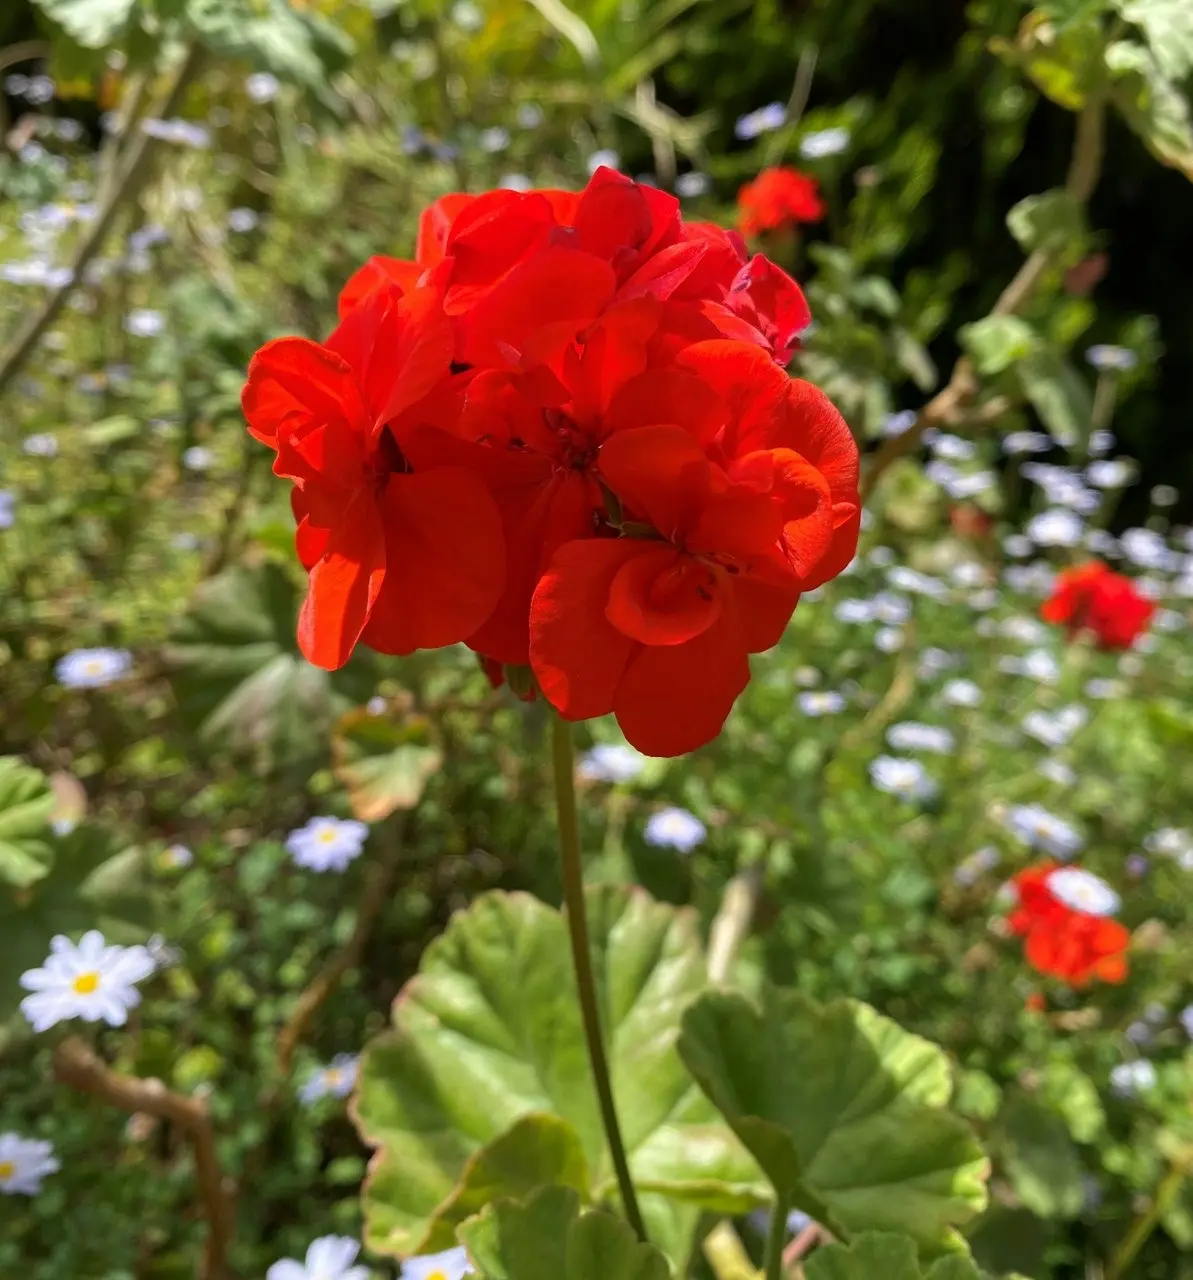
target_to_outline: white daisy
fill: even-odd
[[[359,1069],[359,1056],[350,1054],[339,1054],[325,1067],[318,1068],[304,1083],[299,1092],[300,1100],[308,1105],[326,1096],[346,1097],[355,1086]]]
[[[1005,824],[1016,836],[1031,847],[1040,849],[1054,857],[1063,860],[1073,857],[1083,846],[1084,840],[1078,831],[1068,823],[1037,804],[1011,806],[1005,816]]]
[[[869,771],[872,783],[879,790],[907,799],[927,799],[935,794],[937,787],[920,762],[916,760],[881,755],[869,763]]]
[[[705,839],[707,832],[705,826],[696,816],[685,810],[677,807],[666,807],[651,815],[645,826],[644,837],[651,846],[673,848],[685,853],[690,852]]]
[[[815,159],[840,154],[848,147],[851,135],[849,130],[843,127],[834,127],[810,133],[801,139],[799,145],[800,156],[806,159]]]
[[[458,1247],[437,1254],[411,1258],[404,1261],[400,1273],[400,1280],[462,1280],[463,1276],[475,1274],[474,1269],[468,1259],[466,1251],[463,1247]]]
[[[44,966],[23,973],[19,980],[21,986],[32,993],[21,1001],[20,1010],[38,1033],[62,1021],[77,1017],[92,1022],[102,1020],[113,1026],[125,1025],[129,1010],[140,1004],[140,994],[134,985],[151,975],[156,965],[145,946],[126,947],[106,944],[103,936],[97,929],[86,932],[77,946],[62,934],[51,938],[51,953]]]
[[[51,1142],[24,1138],[12,1132],[0,1133],[0,1193],[12,1195],[33,1195],[40,1191],[42,1178],[59,1171],[60,1163],[54,1156]]]
[[[1116,914],[1121,905],[1121,898],[1107,883],[1089,871],[1075,867],[1062,867],[1050,873],[1045,882],[1052,895],[1065,905],[1084,914],[1095,916],[1108,916]]]
[[[949,705],[961,707],[974,707],[980,704],[983,698],[982,690],[976,683],[968,679],[959,678],[948,681],[941,690],[941,699]]]
[[[60,683],[69,688],[96,688],[103,687],[127,675],[131,669],[132,661],[128,651],[109,648],[77,649],[57,661],[55,673]]]
[[[369,832],[367,825],[356,820],[324,816],[310,819],[303,827],[291,832],[285,842],[285,846],[292,856],[296,865],[320,872],[345,870],[350,862],[360,855]]]
[[[948,754],[954,748],[954,736],[947,728],[909,721],[893,725],[887,730],[886,738],[888,745],[897,750],[904,751],[926,751],[939,754]]]
[[[360,1243],[348,1237],[330,1235],[313,1240],[307,1251],[303,1263],[289,1258],[271,1264],[266,1273],[266,1280],[369,1280],[370,1272],[367,1267],[353,1265],[360,1251]]]
[[[810,690],[799,693],[797,703],[801,712],[810,718],[839,713],[845,706],[845,699],[840,692],[829,690]]]
[[[1118,1064],[1110,1072],[1110,1081],[1113,1092],[1121,1097],[1128,1098],[1136,1096],[1153,1088],[1158,1080],[1154,1065],[1148,1059],[1137,1059],[1132,1061]]]
[[[581,757],[577,770],[578,777],[586,781],[620,783],[630,782],[640,775],[646,763],[647,758],[626,743],[596,744]]]

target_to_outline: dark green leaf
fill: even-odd
[[[1079,251],[1081,243],[1086,234],[1084,208],[1063,189],[1053,189],[1040,194],[1026,197],[1011,208],[1007,215],[1007,226],[1022,247],[1030,251],[1039,249],[1051,252],[1070,246]]]
[[[1070,1219],[1080,1214],[1084,1201],[1083,1167],[1064,1120],[1052,1109],[1032,1097],[1019,1093],[1010,1100],[1001,1113],[998,1123],[1004,1138],[1003,1166],[1016,1193],[1024,1206],[1040,1217]]]
[[[914,1241],[905,1236],[883,1233],[864,1233],[850,1245],[834,1244],[817,1250],[804,1267],[806,1280],[979,1280],[978,1268],[966,1257],[957,1256],[941,1258],[925,1270],[920,1266]]]
[[[1086,439],[1091,428],[1092,400],[1087,383],[1056,350],[1039,346],[1018,364],[1016,371],[1025,394],[1043,423],[1060,444],[1069,448]]]
[[[14,757],[0,757],[0,881],[22,890],[43,877],[49,872],[51,852],[49,822],[55,801],[49,782],[45,775]]]

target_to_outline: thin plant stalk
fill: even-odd
[[[647,1239],[630,1172],[615,1107],[609,1070],[602,1036],[586,911],[574,775],[575,765],[571,726],[560,717],[552,715],[552,755],[562,870],[563,894],[586,1041],[604,1128],[626,1217],[641,1240]]]
[[[765,1280],[783,1280],[784,1264],[783,1258],[787,1235],[787,1220],[789,1207],[787,1198],[777,1192],[776,1202],[771,1218],[764,1261],[764,1270]]]

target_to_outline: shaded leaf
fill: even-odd
[[[448,1219],[470,1166],[497,1169],[492,1144],[508,1141],[511,1128],[528,1115],[550,1113],[571,1130],[583,1153],[587,1182],[596,1201],[613,1193],[615,1183],[589,1070],[564,916],[526,894],[489,893],[454,917],[446,932],[425,951],[418,975],[407,984],[393,1007],[393,1028],[366,1046],[354,1111],[358,1129],[377,1151],[364,1192],[367,1245],[382,1253],[405,1255],[449,1247],[455,1238]],[[675,1050],[682,1009],[707,981],[693,916],[619,887],[599,886],[588,893],[593,952],[617,1106],[636,1182],[643,1193],[657,1192],[721,1212],[741,1212],[764,1202],[767,1189],[760,1173],[688,1075]]]
[[[980,1280],[979,1273],[973,1262],[966,1257],[952,1256],[939,1259],[925,1270],[920,1266],[914,1241],[905,1236],[883,1233],[864,1233],[848,1246],[837,1243],[817,1250],[804,1266],[806,1280]]]
[[[295,629],[298,605],[296,587],[278,566],[267,563],[255,568],[235,566],[200,585],[188,610],[174,630],[164,657],[181,711],[204,738],[273,760],[303,759],[323,752],[332,722],[371,691],[372,681],[349,666],[333,674],[311,666],[297,649]]]
[[[1090,90],[1099,83],[1102,73],[1101,60],[1103,41],[1101,26],[1095,14],[1079,21],[1057,22],[1038,10],[1024,18],[1014,42],[996,36],[988,43],[992,51],[1009,64],[1017,67],[1050,99],[1070,111],[1080,111]]]
[[[1028,251],[1039,249],[1052,252],[1070,245],[1077,251],[1087,232],[1083,206],[1063,189],[1054,189],[1039,194],[1026,197],[1011,208],[1007,215],[1007,226],[1020,245]]]
[[[413,808],[419,802],[426,784],[442,764],[442,751],[430,740],[431,724],[425,717],[408,716],[403,718],[391,714],[374,715],[363,708],[344,714],[335,727],[331,743],[334,772],[346,789],[355,818],[376,823],[396,811]]]
[[[1111,99],[1130,127],[1161,162],[1182,172],[1187,177],[1193,180],[1193,118],[1187,98],[1164,74],[1153,53],[1137,42],[1120,40],[1110,46],[1105,53],[1106,66],[1113,81]]]
[[[1014,1190],[1025,1207],[1041,1218],[1072,1219],[1080,1213],[1084,1204],[1083,1166],[1063,1118],[1043,1103],[1023,1093],[1016,1093],[1002,1110],[999,1119],[1004,1145],[1002,1164]]]
[[[0,757],[0,881],[22,890],[48,874],[52,856],[49,823],[55,802],[49,781],[44,774],[15,757]]]
[[[1092,425],[1092,400],[1088,386],[1080,375],[1056,350],[1039,346],[1017,365],[1016,371],[1025,394],[1043,423],[1061,446],[1070,448],[1087,438]]]
[[[548,1185],[522,1203],[506,1199],[495,1203],[461,1227],[460,1237],[483,1280],[668,1280],[670,1271],[663,1255],[651,1245],[640,1243],[627,1223],[605,1212],[580,1212],[580,1196],[571,1189]]]
[[[798,1207],[845,1237],[862,1230],[890,1228],[909,1234],[926,1253],[963,1248],[955,1228],[984,1207],[987,1163],[965,1122],[944,1110],[951,1090],[947,1060],[937,1047],[905,1031],[867,1006],[843,999],[823,1006],[793,990],[767,988],[761,1010],[736,992],[706,992],[685,1012],[679,1048],[685,1062],[763,1168],[784,1201]]]

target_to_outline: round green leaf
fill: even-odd
[[[851,1245],[833,1244],[817,1250],[804,1267],[806,1280],[980,1280],[977,1268],[967,1257],[953,1256],[939,1259],[925,1271],[920,1266],[914,1241],[908,1237],[884,1233],[862,1233]]]
[[[1063,1117],[1046,1104],[1023,1093],[1016,1093],[1004,1107],[999,1117],[999,1125],[1002,1135],[1002,1164],[1014,1190],[1025,1207],[1041,1218],[1072,1219],[1079,1215],[1085,1203],[1084,1166]]]
[[[334,772],[346,789],[354,815],[364,822],[378,822],[398,810],[407,810],[416,806],[428,781],[442,764],[442,752],[429,740],[430,726],[424,717],[400,717],[389,714],[375,715],[363,708],[345,714],[337,724],[331,741]]]
[[[365,1051],[354,1112],[362,1136],[377,1149],[364,1193],[367,1243],[376,1251],[402,1256],[451,1246],[454,1204],[475,1202],[476,1170],[485,1169],[489,1195],[502,1188],[488,1173],[505,1162],[494,1157],[494,1143],[517,1143],[519,1163],[535,1168],[519,1146],[552,1114],[574,1134],[593,1199],[611,1196],[615,1184],[586,1052],[564,916],[526,894],[490,893],[454,918],[444,935],[426,950],[420,970],[394,1003],[393,1029],[374,1040]],[[707,980],[693,916],[618,887],[601,886],[588,893],[594,960],[619,1118],[638,1187],[725,1212],[743,1211],[765,1200],[767,1187],[758,1170],[688,1075],[675,1050],[681,1012]],[[529,1115],[535,1126],[515,1129]]]
[[[548,1185],[522,1203],[506,1199],[493,1204],[463,1225],[459,1234],[483,1280],[667,1280],[671,1273],[662,1254],[652,1246],[640,1243],[626,1222],[603,1212],[580,1213],[580,1196],[569,1188]]]
[[[48,873],[51,857],[49,822],[55,802],[48,779],[40,771],[25,764],[16,757],[0,757],[0,880],[19,889],[27,888]]]
[[[806,1211],[844,1238],[864,1230],[895,1229],[911,1236],[928,1253],[964,1247],[954,1228],[984,1207],[988,1164],[965,1122],[942,1109],[952,1091],[947,1061],[940,1050],[862,1004],[843,1000],[823,1006],[793,990],[766,990],[762,1010],[737,993],[707,992],[685,1012],[679,1048],[685,1062],[766,1172],[782,1199]]]

